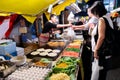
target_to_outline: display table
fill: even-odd
[[[46,80],[50,78],[51,78],[52,74],[56,74],[63,73],[63,72],[65,73],[61,75],[65,75],[72,80],[77,80],[77,77],[80,70],[81,70],[79,66],[81,62],[80,61],[81,51],[82,39],[81,41],[77,39],[73,41],[58,41],[52,40],[45,45],[47,46],[39,47],[39,49],[37,45],[37,47],[31,45],[27,47],[26,47],[25,51],[27,58],[27,63],[29,63],[29,68],[28,66],[23,68],[22,68],[19,67],[21,67],[23,66],[18,67],[18,69],[16,71],[9,75],[7,77],[8,80],[12,78],[16,79],[15,80],[19,79],[20,80],[22,79],[18,77],[13,76],[15,75],[22,76],[22,71],[21,73],[22,69],[25,70],[23,74],[27,75],[31,75],[28,73],[33,69],[38,69],[38,73],[37,70],[35,74],[36,74],[39,73],[40,75],[39,71],[44,69],[49,71],[45,73],[45,76],[42,76],[42,78],[40,76],[36,75],[35,76],[38,76],[40,80]],[[44,61],[46,62],[47,60],[48,65],[42,64],[42,67],[41,64],[39,61]],[[62,66],[63,64],[67,66],[66,69],[64,69],[64,65],[63,67],[59,67]],[[29,79],[30,79],[29,76],[25,76],[26,80]],[[55,55],[52,53],[56,53],[56,55]],[[58,70],[56,72],[56,69],[60,69]],[[28,50],[30,51],[26,51],[26,49]],[[35,75],[33,74],[33,75],[30,76],[34,76]],[[32,77],[31,79],[31,80],[34,78]],[[39,54],[37,53],[38,51],[39,53]],[[44,56],[43,54],[44,51]],[[20,68],[20,71],[19,70],[19,68]],[[69,71],[64,71],[67,70]],[[46,53],[47,51],[47,55]],[[19,75],[20,73],[21,75]],[[36,68],[37,67],[39,68]]]

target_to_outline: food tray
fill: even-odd
[[[52,64],[52,59],[50,58],[46,58],[50,61],[47,65],[46,63],[46,66],[42,66],[38,65],[40,66],[34,64],[42,59],[42,57],[36,57],[34,58],[33,58],[31,62],[31,66],[43,67],[50,68],[51,68]]]
[[[44,80],[44,79],[51,70],[50,68],[44,68],[27,65],[26,65],[19,67],[19,68],[6,78],[6,80]]]
[[[63,71],[62,68],[55,68],[56,66],[53,67],[51,73],[49,73],[49,75],[46,77],[45,80],[49,80],[52,75],[52,74],[57,74],[57,73],[66,73],[70,77],[71,80],[77,80],[78,72],[79,71],[79,64],[77,62],[76,65],[74,65],[75,69],[73,72],[70,71],[68,74],[67,68],[63,68]],[[56,64],[59,63],[59,59]],[[62,56],[61,58],[66,58]],[[73,57],[74,59],[77,59]],[[65,70],[65,72],[63,72]],[[70,68],[73,69],[73,68]],[[67,58],[67,57],[66,57]],[[62,59],[63,60],[63,59]],[[67,59],[66,59],[67,60]],[[63,61],[64,62],[64,61]],[[67,72],[66,71],[67,71]]]
[[[47,56],[49,55],[42,56],[38,54],[37,55],[33,55],[30,53],[26,55],[28,59],[29,58],[32,59],[36,57],[49,58],[51,58],[53,61],[56,60],[63,50],[63,48],[51,48],[47,46],[43,48],[45,49],[49,49],[56,50],[54,49],[60,50],[59,54],[58,52],[57,55],[53,57],[54,56]],[[50,51],[49,53],[51,53]],[[36,51],[36,50],[35,49],[35,51]],[[34,51],[33,50],[33,52],[34,52]]]
[[[61,53],[58,53],[57,56],[53,57],[47,56],[48,55],[44,56],[40,56],[39,54],[37,55],[32,55],[29,53],[28,55],[27,53],[27,58],[28,58],[32,59],[36,57],[49,58],[53,60],[53,61],[56,60]]]
[[[1,60],[0,65],[4,65],[8,66],[6,69],[2,70],[0,70],[0,76],[1,78],[5,77],[9,74],[16,70],[16,68],[17,68],[15,64],[9,61],[2,61]]]

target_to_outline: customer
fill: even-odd
[[[90,80],[91,79],[92,67],[93,55],[91,54],[93,54],[91,50],[91,45],[95,46],[93,45],[95,44],[91,44],[92,41],[91,38],[92,29],[93,31],[96,26],[98,22],[98,18],[92,13],[91,12],[91,8],[88,8],[87,13],[90,18],[88,22],[86,24],[80,25],[76,25],[78,26],[74,25],[72,26],[74,29],[79,30],[83,30],[83,34],[84,40],[86,43],[84,43],[82,55],[81,57],[82,59],[84,71],[84,76],[85,76],[84,80]]]
[[[84,30],[89,29],[89,30],[93,29],[96,25],[98,21],[98,19],[95,15],[91,13],[91,9],[89,7],[87,10],[87,13],[90,19],[89,20],[86,24],[75,26],[73,25],[72,27],[75,29]]]
[[[110,38],[110,35],[113,35],[109,33],[111,33],[111,29],[110,28],[114,29],[112,28],[114,28],[113,23],[111,19],[109,14],[105,14],[108,12],[105,10],[105,8],[102,2],[98,1],[96,1],[93,5],[93,7],[92,5],[93,10],[90,10],[99,17],[98,29],[95,30],[99,32],[95,34],[99,34],[95,37],[96,36],[92,36],[96,38],[95,40],[96,44],[94,51],[94,57],[98,59],[99,61],[99,65],[103,66],[103,68],[104,69],[100,70],[100,75],[99,80],[120,80],[120,66],[119,62],[120,60],[120,56],[118,55],[119,56],[111,55],[110,54],[109,55],[110,51],[109,52],[109,53],[107,51],[107,54],[110,56],[101,56],[100,49],[102,48],[104,51],[104,48],[103,47],[107,47],[108,49],[108,50],[111,50],[111,48],[106,45],[103,46],[104,43],[105,44],[109,43],[107,42]],[[115,67],[117,68],[113,69],[112,68],[108,70],[108,69],[111,65],[111,67]],[[120,53],[116,52],[114,54],[118,53],[118,54]],[[115,44],[111,44],[112,46]],[[118,33],[117,35],[119,35]]]
[[[52,29],[66,27],[70,27],[72,25],[70,24],[56,24],[58,23],[58,19],[56,15],[55,14],[51,14],[50,19],[49,21],[45,23],[42,33],[52,33]]]
[[[92,47],[95,47],[93,48],[94,54],[94,58],[97,59],[98,59],[99,63],[99,65],[102,67],[98,67],[99,69],[99,78],[95,80],[107,80],[105,79],[110,80],[110,79],[113,80],[118,80],[120,79],[119,74],[120,73],[120,69],[117,70],[119,71],[114,70],[111,76],[113,76],[113,77],[109,78],[110,76],[110,72],[109,75],[107,75],[109,71],[108,72],[106,63],[107,59],[111,58],[110,56],[104,57],[106,56],[99,56],[103,53],[101,52],[100,54],[100,49],[103,47],[103,44],[106,43],[106,39],[109,39],[109,35],[113,35],[108,33],[110,33],[110,27],[113,28],[113,24],[109,14],[107,14],[107,10],[106,10],[104,5],[103,2],[99,1],[96,1],[91,7],[91,12],[99,18],[98,24],[97,28],[96,26],[92,33],[92,36],[93,44],[96,44]],[[114,75],[114,72],[116,75],[119,75],[117,76],[116,77],[112,75]],[[108,50],[110,50],[110,48],[106,45],[104,45],[105,46],[109,48]],[[94,80],[96,79],[92,79],[90,80]],[[107,20],[108,22],[105,21]],[[108,27],[109,25],[109,28]]]

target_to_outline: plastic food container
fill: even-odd
[[[22,65],[26,63],[26,56],[17,56],[13,57],[9,60],[14,63],[18,66]]]

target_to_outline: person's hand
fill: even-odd
[[[72,27],[72,24],[70,23],[67,25],[70,27]]]
[[[96,49],[94,53],[94,58],[98,59],[99,58],[98,53],[98,51]]]
[[[92,22],[89,26],[89,28],[93,29],[95,26]]]
[[[74,25],[72,25],[73,30],[75,28],[77,27]]]

